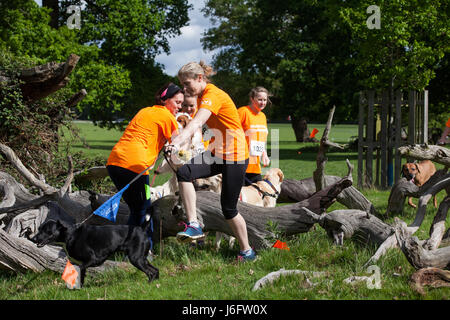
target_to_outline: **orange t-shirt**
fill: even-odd
[[[129,123],[122,136],[113,148],[107,161],[107,165],[113,165],[125,168],[137,173],[139,173],[154,163],[160,151],[166,142],[171,139],[172,134],[178,132],[178,124],[172,113],[163,106],[157,105],[141,109]]]
[[[446,127],[450,127],[450,118],[449,118],[446,123]]]
[[[247,173],[254,173],[261,174],[260,157],[265,149],[265,144],[267,140],[268,131],[266,115],[262,112],[255,113],[249,106],[243,106],[238,109],[238,112],[246,138],[249,149],[249,164],[247,168]]]
[[[198,104],[199,108],[204,108],[213,112],[206,124],[214,136],[214,139],[210,143],[209,149],[213,152],[215,156],[223,159],[227,161],[243,161],[247,159],[249,155],[244,132],[234,103],[227,93],[212,84],[208,83],[202,95],[198,100]]]

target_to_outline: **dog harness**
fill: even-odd
[[[255,188],[262,196],[262,199],[264,199],[264,197],[269,196],[274,198],[278,198],[279,194],[279,193],[270,181],[266,179],[261,180],[265,182],[274,190],[275,193],[272,194],[272,193],[267,192],[260,189],[257,184],[251,184],[251,186]]]

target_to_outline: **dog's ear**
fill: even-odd
[[[417,162],[414,163],[416,168],[419,174],[420,172],[419,167]]]
[[[283,181],[284,177],[284,175],[282,171],[280,170],[278,170],[278,175],[281,183]]]
[[[59,219],[57,221],[56,219],[56,224],[58,228],[62,228],[60,227],[67,229],[68,225],[67,227],[67,224]]]

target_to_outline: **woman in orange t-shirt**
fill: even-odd
[[[256,256],[254,251],[249,245],[245,220],[237,211],[237,204],[244,179],[245,173],[248,163],[248,150],[243,129],[235,105],[229,95],[209,82],[208,76],[212,74],[212,68],[202,63],[191,62],[183,66],[178,73],[178,77],[187,94],[198,97],[198,110],[193,119],[180,134],[172,142],[173,146],[168,146],[167,150],[173,152],[177,150],[183,141],[190,138],[196,130],[206,124],[212,132],[215,140],[211,141],[208,150],[195,157],[178,169],[177,174],[180,192],[186,212],[188,223],[185,230],[177,234],[177,238],[181,243],[203,238],[204,236],[202,229],[197,220],[196,209],[196,195],[192,180],[222,174],[221,208],[226,220],[239,242],[240,249],[239,258],[243,260],[253,260]]]
[[[249,163],[245,177],[245,184],[246,186],[262,180],[260,163],[261,159],[264,166],[269,166],[270,160],[267,155],[266,148],[267,134],[268,136],[267,120],[265,115],[262,111],[270,101],[268,90],[262,87],[255,87],[250,92],[250,104],[239,108],[238,111],[242,125],[246,135],[247,143],[249,147]]]
[[[144,108],[139,111],[129,123],[122,136],[113,148],[109,156],[106,166],[110,177],[118,190],[120,190],[128,184],[131,180],[148,167],[155,163],[159,153],[163,147],[165,143],[175,137],[178,132],[178,124],[174,116],[179,110],[184,99],[184,91],[173,83],[172,82],[160,89],[156,95],[156,105]],[[149,185],[149,177],[147,171],[142,176],[135,181],[123,194],[123,198],[130,210],[130,214],[128,222],[129,225],[140,225],[144,222],[145,216],[151,205],[151,201],[146,191]],[[149,227],[149,236],[151,245],[152,243],[151,235],[152,231]]]

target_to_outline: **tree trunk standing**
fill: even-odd
[[[58,20],[59,18],[60,13],[59,6],[58,4],[59,0],[42,0],[42,6],[48,8],[52,10],[50,13],[51,20],[50,22],[50,26],[53,28],[57,29],[59,26]]]
[[[293,116],[291,122],[295,135],[297,143],[298,142],[317,142],[317,139],[313,138],[310,138],[310,132],[308,129],[307,125],[307,121],[303,118],[297,118]]]

